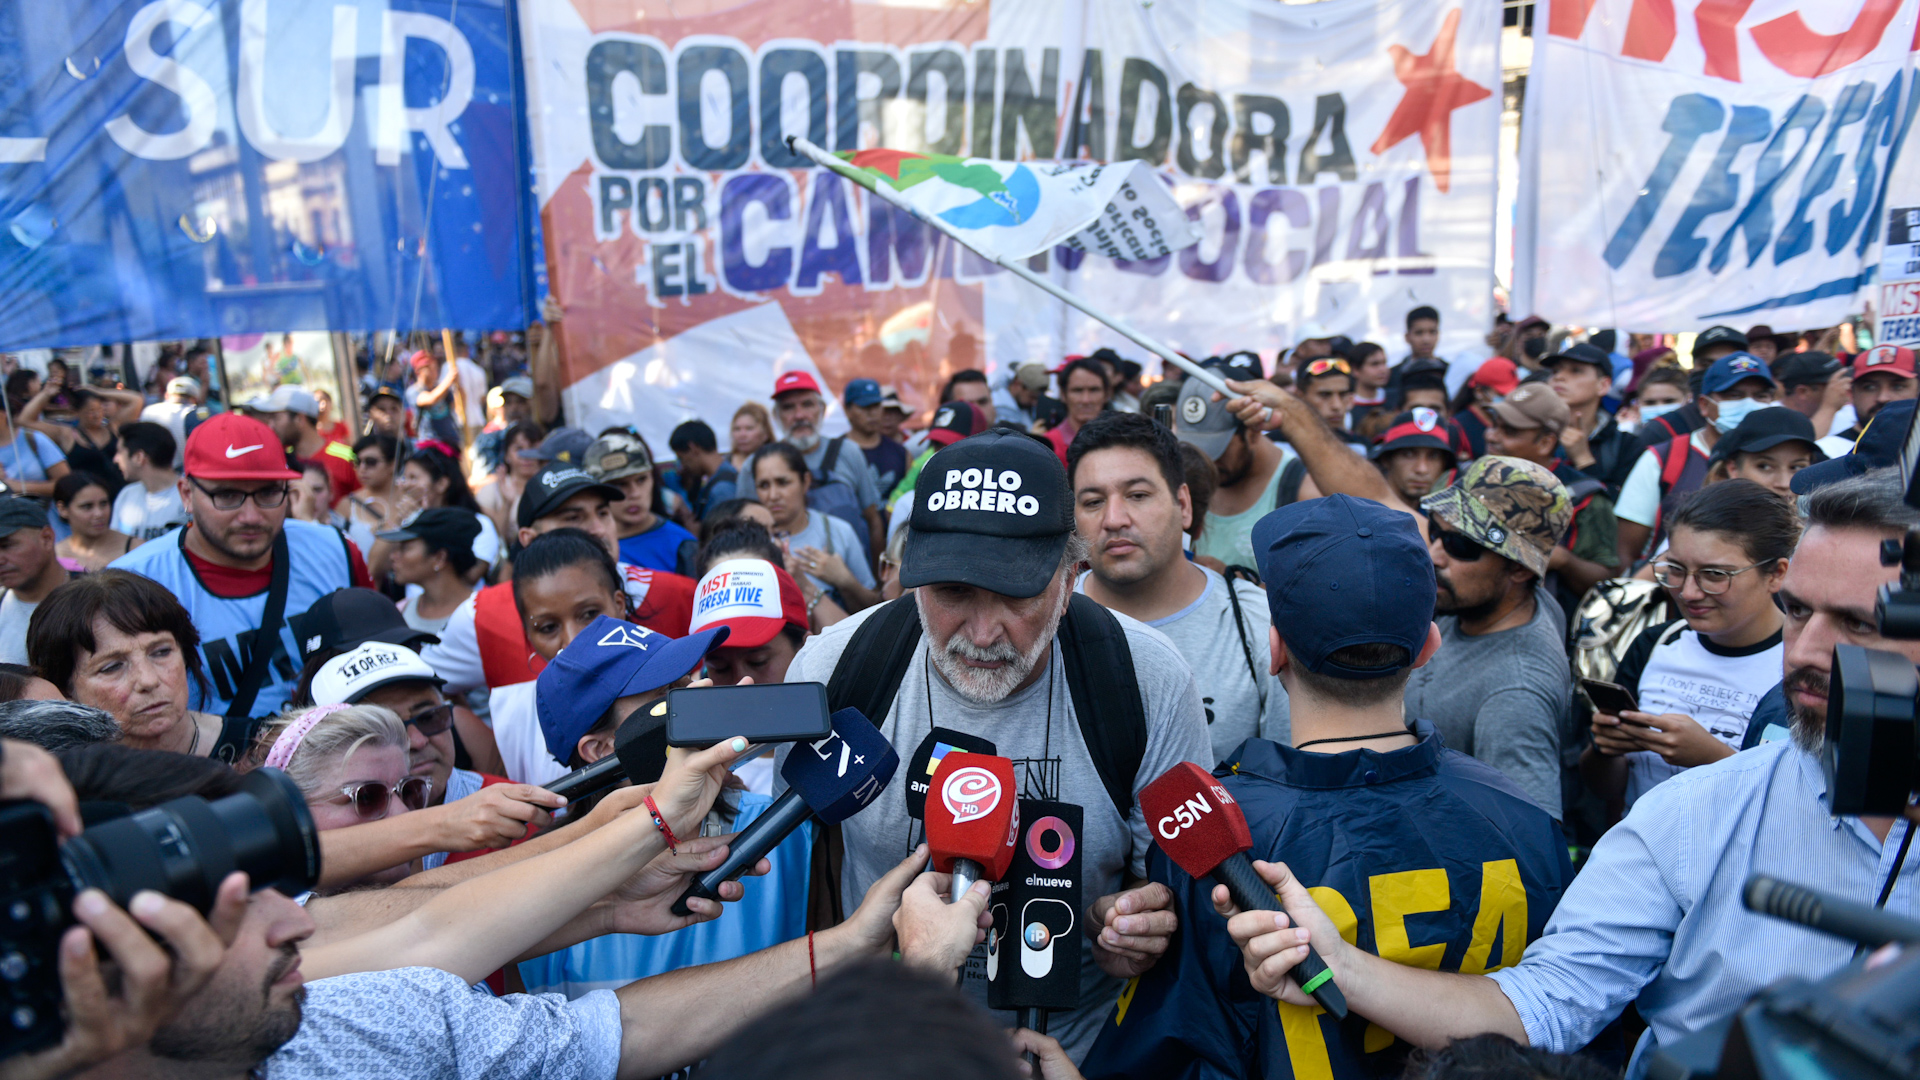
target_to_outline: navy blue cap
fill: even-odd
[[[1916,401],[1910,399],[1885,403],[1873,416],[1857,440],[1852,452],[1810,466],[1795,473],[1790,482],[1791,491],[1804,496],[1826,484],[1864,474],[1873,469],[1894,465],[1899,462],[1906,435],[1915,415]]]
[[[780,769],[783,782],[795,792],[824,824],[834,824],[845,820],[874,801],[886,788],[899,764],[897,753],[878,727],[856,709],[848,708],[835,711],[830,718],[833,734],[805,749],[798,747],[788,754]]]
[[[1756,378],[1772,383],[1771,371],[1765,362],[1747,352],[1734,352],[1716,359],[1703,377],[1702,392],[1711,394],[1722,392],[1747,379]]]
[[[546,746],[557,762],[568,763],[579,741],[620,698],[668,687],[700,665],[708,651],[724,642],[730,628],[720,626],[678,639],[603,614],[587,626],[549,663],[536,679],[536,712]]]
[[[1370,501],[1337,494],[1284,506],[1263,517],[1252,530],[1252,544],[1267,591],[1272,625],[1279,630],[1291,655],[1312,672],[1342,678],[1375,679],[1412,664],[1427,643],[1437,597],[1432,557],[1411,516]],[[1407,650],[1406,665],[1387,669],[1359,669],[1328,661],[1338,649],[1370,644],[1399,646]]]
[[[885,396],[880,385],[876,380],[868,378],[859,378],[848,381],[843,392],[843,402],[846,406],[857,407],[871,406],[880,404]]]

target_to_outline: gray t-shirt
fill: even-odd
[[[841,887],[849,905],[857,904],[877,879],[897,865],[924,836],[924,830],[906,815],[904,768],[934,725],[991,739],[1000,755],[1016,760],[1059,758],[1060,799],[1084,809],[1082,907],[1122,889],[1128,879],[1143,879],[1150,836],[1137,803],[1124,823],[1100,779],[1079,730],[1058,648],[1049,652],[1048,667],[1031,685],[994,706],[976,705],[953,691],[929,662],[927,641],[923,636],[881,729],[898,753],[903,766],[877,801],[842,825],[846,854]],[[1178,762],[1212,760],[1200,700],[1190,669],[1165,637],[1116,612],[1127,637],[1143,699],[1148,735],[1145,753],[1133,785],[1135,793]],[[1049,1031],[1077,1062],[1084,1057],[1123,984],[1099,971],[1091,950],[1096,931],[1089,929],[1082,946],[1081,1008],[1053,1015]],[[875,606],[810,637],[791,664],[786,681],[828,681],[855,628],[881,608]],[[986,998],[984,944],[968,960],[962,985],[983,1008]],[[1026,786],[1043,770],[1016,767],[1015,773]],[[1018,1014],[1002,1010],[995,1017],[1012,1027]],[[1023,797],[1044,794],[1023,787]]]
[[[403,968],[320,979],[308,984],[299,1032],[266,1061],[263,1074],[269,1080],[344,1077],[405,1077],[409,1080],[509,1080],[513,1078],[576,1077],[585,1080],[612,1080],[618,1069],[622,1039],[621,1006],[613,991],[597,991],[571,1001],[559,994],[495,996],[467,985],[451,973],[429,968]]]
[[[1536,588],[1534,617],[1524,626],[1479,636],[1461,634],[1456,616],[1437,617],[1443,644],[1426,666],[1412,671],[1405,694],[1406,716],[1432,720],[1447,747],[1464,752],[1501,770],[1557,821],[1562,813],[1562,749],[1571,714],[1571,680],[1559,608],[1551,596]]]
[[[840,557],[852,575],[867,589],[876,589],[877,585],[865,554],[865,542],[849,523],[835,515],[817,510],[808,510],[808,526],[787,536],[789,551],[797,553],[803,548],[810,547]],[[812,575],[807,575],[816,587],[824,590],[832,586]]]
[[[851,486],[862,509],[881,505],[882,497],[861,447],[847,439],[842,445],[834,465],[833,474]],[[822,438],[816,447],[803,455],[809,469],[816,474],[820,473],[827,450],[833,439]]]
[[[1235,629],[1226,578],[1203,565],[1191,564],[1207,578],[1202,595],[1180,612],[1144,624],[1164,634],[1192,668],[1201,699],[1215,762],[1225,761],[1246,739],[1257,736],[1290,745],[1290,716],[1287,695],[1277,678],[1270,674],[1269,613],[1265,591],[1242,579],[1233,583],[1239,600],[1244,637]],[[1076,588],[1084,594],[1087,574],[1082,575]]]

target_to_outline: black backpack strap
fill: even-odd
[[[250,718],[259,691],[268,678],[272,658],[280,639],[289,587],[290,557],[289,545],[283,528],[274,538],[269,590],[259,629],[255,633],[252,650],[226,714],[229,720]]]
[[[829,680],[827,690],[830,711],[850,707],[858,709],[876,726],[883,724],[923,633],[914,599],[910,595],[891,601],[855,629]]]
[[[1133,784],[1145,757],[1147,726],[1142,697],[1125,631],[1115,616],[1082,593],[1074,593],[1059,628],[1063,662],[1077,721],[1093,763],[1123,821],[1129,818],[1134,805]]]
[[[829,441],[822,462],[818,478],[824,480],[831,477],[839,455],[847,437],[839,436]]]
[[[1303,460],[1296,456],[1287,461],[1283,467],[1276,495],[1275,508],[1291,505],[1299,500],[1300,491],[1307,474],[1307,469]]]
[[[1266,673],[1256,661],[1253,647],[1245,626],[1242,604],[1237,595],[1236,582],[1243,577],[1257,585],[1261,582],[1256,571],[1244,566],[1232,565],[1227,567],[1224,582],[1232,613],[1234,624],[1242,646],[1243,655],[1256,689],[1259,702],[1263,713],[1267,703],[1268,689],[1265,677]]]

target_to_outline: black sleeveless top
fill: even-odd
[[[92,474],[107,482],[109,498],[115,497],[126,482],[123,473],[113,461],[118,449],[117,432],[111,436],[104,446],[96,446],[90,443],[84,430],[76,428],[73,446],[67,453],[67,462],[74,471]]]

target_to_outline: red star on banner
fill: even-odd
[[[1492,96],[1491,91],[1461,76],[1455,68],[1455,38],[1461,13],[1457,8],[1447,14],[1428,54],[1417,56],[1399,44],[1389,47],[1397,76],[1406,91],[1383,131],[1370,149],[1376,156],[1414,134],[1419,134],[1425,152],[1428,168],[1439,191],[1448,192],[1450,181],[1450,112]]]

